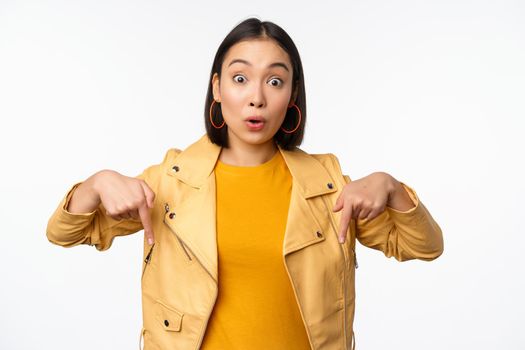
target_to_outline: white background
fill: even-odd
[[[525,292],[522,254],[525,241],[521,224],[524,189],[523,153],[525,77],[525,3],[518,1],[389,1],[311,2],[263,1],[253,5],[243,1],[187,2],[163,1],[0,1],[0,75],[1,229],[0,349],[136,349],[141,325],[140,274],[143,232],[116,239],[109,251],[99,252],[94,247],[80,246],[68,249],[52,245],[45,236],[47,221],[69,186],[106,167],[130,176],[139,174],[145,167],[160,162],[169,147],[185,148],[204,133],[203,108],[212,60],[221,41],[236,24],[253,15],[282,26],[296,42],[304,64],[308,109],[306,136],[301,148],[310,153],[331,152],[339,156],[344,172],[356,179],[375,171],[385,171],[414,188],[443,230],[446,252],[434,262],[389,260],[380,252],[358,245],[356,317],[354,325],[358,349],[523,349],[525,345]]]

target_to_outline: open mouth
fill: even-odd
[[[249,123],[253,125],[258,125],[264,122],[261,120],[257,120],[251,119],[247,121],[249,122]]]

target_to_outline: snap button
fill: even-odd
[[[327,186],[330,190],[331,189],[333,188],[333,184],[332,183],[328,183]]]
[[[164,324],[167,328],[169,325],[169,321],[168,320],[164,320]]]
[[[172,219],[175,217],[175,213],[173,212],[172,211],[169,215],[169,218]]]
[[[167,204],[166,202],[164,207],[166,212],[170,211],[169,210],[169,207],[168,202]]]
[[[322,238],[323,236],[323,234],[319,231],[316,232],[316,233],[319,238]]]
[[[180,171],[179,170],[179,167],[176,165],[175,165],[171,168],[176,172]]]

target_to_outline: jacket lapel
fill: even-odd
[[[175,219],[167,222],[191,250],[215,281],[218,281],[217,262],[216,218],[216,188],[214,168],[222,147],[211,142],[205,133],[200,139],[183,150],[172,162],[167,169],[168,175],[180,180],[185,186],[176,186],[178,189],[174,196],[178,196]],[[336,183],[322,164],[313,156],[298,148],[291,151],[284,150],[279,146],[280,151],[293,178],[291,195],[283,246],[283,256],[292,252],[323,240],[324,236],[317,233],[325,227],[322,221],[329,214],[323,213],[314,214],[313,206],[308,202],[313,198],[320,195],[337,191]]]

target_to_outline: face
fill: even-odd
[[[224,120],[228,127],[228,136],[231,144],[243,144],[258,145],[273,141],[273,137],[283,123],[287,110],[295,100],[295,95],[292,99],[292,89],[293,77],[292,66],[288,54],[274,41],[270,39],[253,39],[239,42],[232,46],[227,53],[223,62],[220,81],[216,72],[212,78],[214,100],[220,102]],[[255,117],[261,121],[258,122],[249,122]]]

